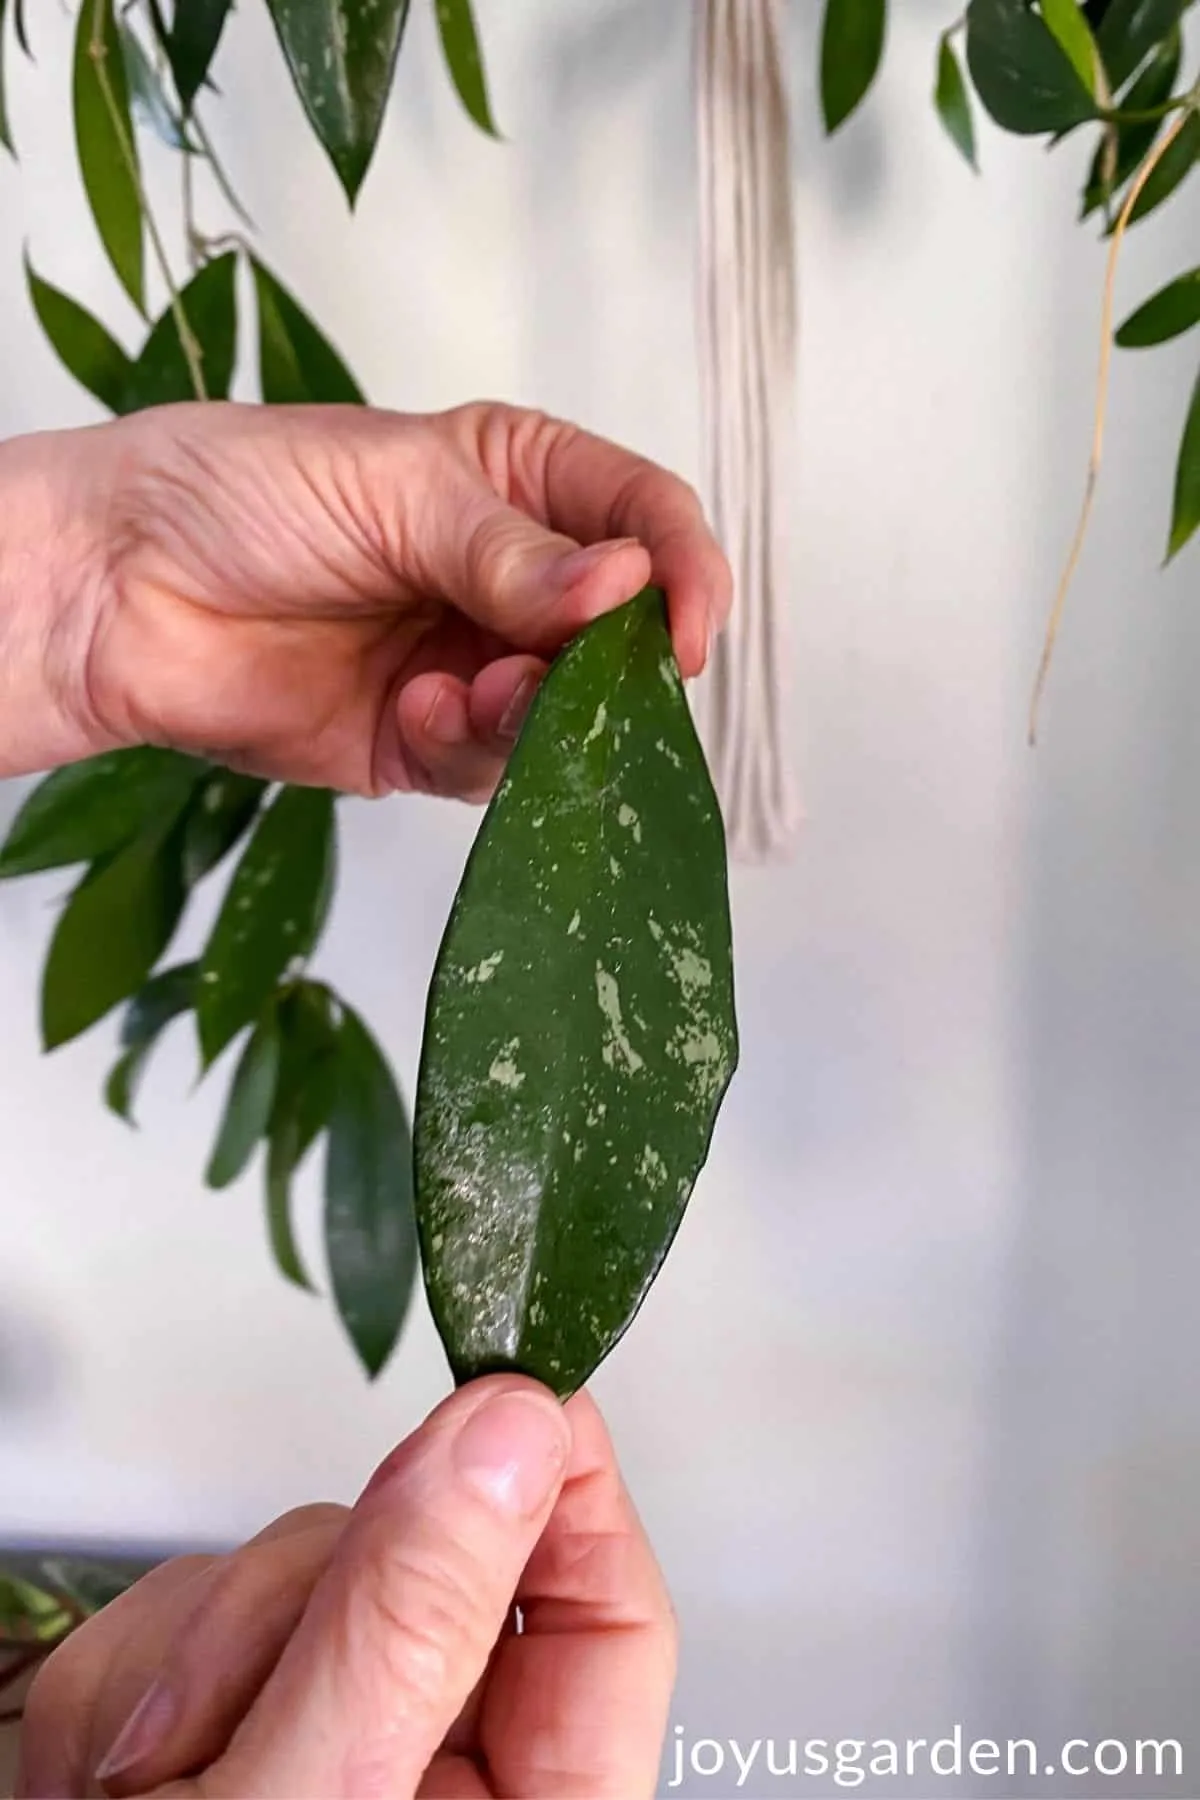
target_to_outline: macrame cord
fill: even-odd
[[[733,568],[737,601],[730,626],[714,647],[702,720],[733,857],[743,862],[781,858],[793,842],[799,816],[786,736],[784,707],[787,471],[791,456],[796,324],[793,197],[788,109],[780,56],[779,0],[698,0],[694,65],[699,184],[698,335],[705,442],[705,485],[713,526]]]

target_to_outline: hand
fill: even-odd
[[[650,463],[544,415],[483,403],[428,417],[352,408],[265,408],[210,404],[163,408],[88,430],[13,441],[0,449],[0,659],[10,665],[0,681],[0,775],[140,743],[170,745],[270,777],[370,794],[409,788],[482,800],[493,788],[546,662],[586,621],[621,603],[652,578],[668,591],[674,647],[684,676],[697,675],[730,606],[730,575],[690,488]],[[41,563],[57,559],[48,584]]]
[[[654,1795],[674,1671],[674,1624],[663,1582],[621,1481],[601,1418],[586,1395],[561,1408],[544,1389],[515,1377],[489,1377],[460,1390],[382,1465],[353,1510],[318,1505],[288,1515],[230,1557],[183,1557],[156,1570],[73,1635],[40,1672],[27,1704],[17,1794],[27,1800],[65,1800],[98,1793],[238,1800],[375,1800],[477,1800],[491,1794],[633,1800]]]

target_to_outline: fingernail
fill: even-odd
[[[637,539],[625,538],[602,542],[569,553],[554,564],[550,573],[553,585],[563,592],[567,591],[620,550],[638,547]]]
[[[527,716],[539,684],[536,676],[528,675],[520,682],[498,724],[497,736],[511,742],[516,740]]]
[[[453,703],[452,696],[443,688],[436,693],[425,717],[424,732],[438,743],[453,744],[461,741],[463,735],[460,711]]]
[[[568,1428],[562,1410],[548,1398],[507,1393],[485,1402],[467,1419],[454,1445],[453,1456],[458,1473],[487,1502],[509,1517],[529,1517],[541,1511],[559,1481],[568,1450]]]
[[[129,1716],[110,1749],[97,1766],[94,1776],[98,1782],[106,1782],[126,1772],[149,1756],[164,1740],[175,1725],[178,1708],[174,1693],[165,1683],[155,1680]]]

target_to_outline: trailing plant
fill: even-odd
[[[237,1052],[207,1181],[228,1184],[262,1151],[270,1244],[285,1276],[308,1286],[292,1227],[292,1179],[319,1139],[325,1142],[325,1248],[333,1297],[366,1370],[383,1367],[402,1327],[417,1264],[417,1217],[433,1308],[459,1374],[515,1361],[565,1389],[582,1379],[631,1318],[676,1228],[736,1053],[719,823],[654,602],[645,597],[611,623],[592,628],[550,675],[473,853],[435,976],[420,1084],[416,1206],[408,1118],[396,1081],[363,1019],[312,970],[336,886],[338,805],[330,793],[268,785],[166,750],[131,750],[54,773],[30,793],[0,854],[0,877],[82,867],[54,930],[42,981],[42,1042],[61,1047],[123,1005],[119,1055],[105,1090],[110,1108],[131,1120],[146,1062],[166,1029],[191,1014],[205,1071]],[[232,0],[79,0],[69,80],[81,177],[101,247],[143,323],[136,344],[120,341],[27,255],[29,299],[63,366],[111,413],[230,394],[247,303],[257,325],[257,390],[263,402],[359,402],[364,397],[346,361],[262,253],[216,145],[218,55]],[[1084,131],[1094,142],[1079,213],[1110,240],[1097,423],[1083,519],[1052,618],[1039,692],[1099,471],[1117,256],[1128,231],[1179,192],[1200,159],[1200,86],[1184,71],[1187,0],[971,0],[934,42],[933,103],[955,147],[977,166],[976,103],[1005,131],[1057,143]],[[409,16],[410,0],[265,0],[301,109],[352,206],[369,171]],[[818,85],[827,130],[840,130],[867,98],[886,50],[888,0],[825,0]],[[447,69],[465,111],[482,131],[496,132],[470,0],[434,0]],[[1200,323],[1200,270],[1188,271],[1140,306],[1114,335],[1121,348],[1161,344]],[[1200,525],[1200,381],[1186,410],[1166,551],[1176,556]],[[222,876],[237,853],[216,924],[196,963],[166,962],[178,924],[199,885]],[[15,149],[5,95],[16,53],[36,53],[26,0],[0,0],[0,143]],[[144,174],[150,157],[173,159],[180,173],[179,230],[154,215]],[[635,744],[674,796],[671,808],[639,782]],[[585,820],[563,797],[590,795]],[[546,959],[532,983],[529,943]],[[555,1000],[537,999],[548,970]]]

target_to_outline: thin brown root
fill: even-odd
[[[1028,741],[1031,747],[1036,745],[1039,713],[1068,596],[1086,540],[1103,454],[1113,343],[1113,319],[1116,277],[1121,249],[1132,212],[1151,175],[1191,115],[1189,108],[1178,114],[1139,171],[1122,206],[1110,243],[1103,294],[1100,361],[1097,384],[1092,448],[1088,466],[1084,498],[1074,540],[1056,592],[1035,681],[1029,715]]]

